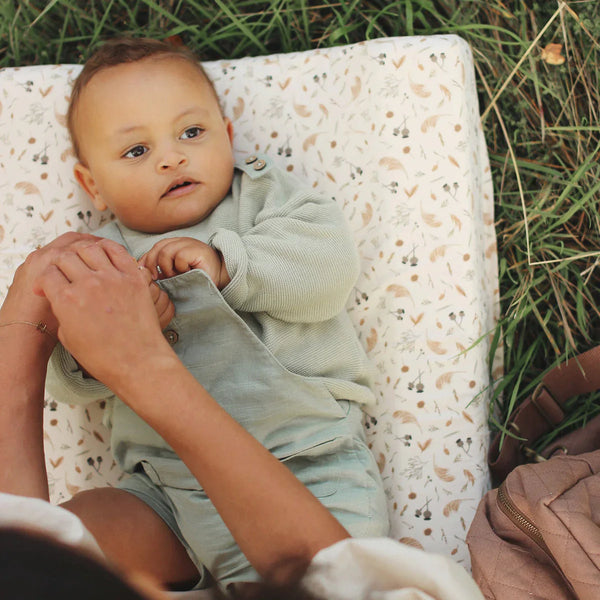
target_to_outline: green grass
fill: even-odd
[[[495,426],[501,428],[507,413],[531,392],[545,369],[600,342],[600,215],[600,125],[597,117],[600,105],[600,3],[596,0],[487,0],[452,0],[342,1],[274,0],[262,3],[245,0],[93,0],[85,3],[74,0],[29,1],[0,0],[0,66],[84,61],[95,43],[121,33],[161,37],[178,36],[206,60],[328,47],[384,36],[454,33],[466,38],[474,51],[483,121],[493,172],[499,247],[503,348],[506,371],[497,386]],[[572,403],[567,424],[578,424],[600,411],[600,400],[592,396]],[[547,64],[541,50],[550,42],[562,44],[563,65]]]

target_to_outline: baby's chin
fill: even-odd
[[[156,206],[156,210],[142,215],[138,212],[131,211],[127,214],[114,213],[118,220],[128,228],[141,233],[154,234],[161,234],[191,227],[205,220],[221,203],[225,199],[226,195],[217,200],[210,198],[206,195],[200,197],[194,194],[187,194],[180,198],[173,199],[166,197],[160,200]]]
[[[156,235],[167,233],[173,231],[183,230],[194,226],[204,220],[207,216],[202,216],[202,217],[183,222],[178,222],[166,225],[148,226],[149,225],[133,226],[123,223],[127,227],[132,230],[142,233]]]
[[[179,219],[173,217],[164,221],[153,222],[123,219],[117,217],[122,224],[129,229],[140,233],[153,234],[157,235],[188,228],[193,226],[203,221],[214,209],[210,211],[201,213],[201,214],[186,215]]]

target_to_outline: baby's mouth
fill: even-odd
[[[196,182],[189,180],[185,180],[176,183],[171,186],[163,195],[163,197],[174,196],[178,196],[186,193],[190,191],[197,186]]]
[[[169,192],[173,191],[180,188],[191,185],[192,182],[188,181],[186,181],[180,184],[177,184],[170,188]]]

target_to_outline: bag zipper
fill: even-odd
[[[506,488],[506,480],[504,480],[497,489],[497,503],[501,511],[546,554],[555,567],[570,591],[574,594],[577,599],[577,595],[571,583],[564,573],[544,541],[543,536],[539,528],[517,508],[510,497]]]
[[[497,499],[497,503],[504,514],[524,533],[531,539],[546,553],[552,558],[552,554],[545,543],[542,535],[538,527],[529,519],[519,511],[510,498],[506,489],[506,483],[504,480],[498,488]]]

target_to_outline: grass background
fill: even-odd
[[[501,320],[496,341],[502,332],[505,372],[498,382],[492,426],[500,429],[509,411],[533,390],[545,369],[600,342],[600,215],[600,128],[598,118],[600,107],[600,2],[596,0],[395,0],[340,1],[276,0],[255,3],[247,0],[82,0],[0,0],[0,67],[35,64],[83,62],[96,42],[124,33],[164,38],[177,35],[204,59],[228,58],[329,47],[378,37],[454,33],[466,39],[473,48],[482,116],[494,177],[500,266]],[[600,396],[596,394],[571,402],[566,427],[576,426],[600,411]],[[561,45],[554,53],[543,52],[549,43]]]

